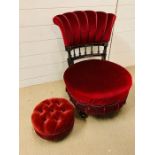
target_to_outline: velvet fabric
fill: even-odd
[[[70,132],[73,127],[74,123],[74,108],[66,99],[60,98],[53,98],[51,99],[47,99],[38,104],[34,109],[32,114],[31,119],[34,129],[38,135],[42,137],[43,138],[51,140],[59,140],[65,137]]]
[[[98,106],[110,105],[114,104],[121,103],[123,104],[125,102],[128,95],[129,90],[132,84],[132,80],[131,76],[127,70],[119,65],[109,61],[97,60],[85,60],[72,65],[65,71],[64,75],[64,79],[66,86],[68,92],[73,99],[77,101],[78,104],[82,103],[83,106],[93,106],[91,107]]]
[[[103,115],[119,110],[123,106],[126,101],[130,88],[132,84],[132,80],[131,76],[127,70],[119,65],[109,61],[97,60],[86,60],[72,65],[65,71],[64,76],[64,80],[66,85],[66,89],[69,95],[71,100],[75,105],[78,111],[87,114],[103,116]],[[81,11],[69,12],[59,15],[55,16],[53,20],[55,24],[59,26],[62,34],[65,46],[69,49],[70,46],[76,46],[74,47],[89,45],[107,43],[109,42],[112,30],[116,17],[113,13],[107,13],[99,11],[92,11],[88,10],[86,11]]]
[[[110,38],[111,33],[116,17],[114,14],[110,13],[101,12],[97,11],[98,12],[86,10],[88,11],[78,11],[65,13],[61,15],[58,15],[53,18],[53,22],[57,25],[58,25],[61,30],[65,46],[84,45],[89,43],[90,44],[97,43],[101,43],[108,42]]]

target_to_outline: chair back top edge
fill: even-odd
[[[95,11],[88,10],[84,11],[81,11],[67,12],[63,14],[57,15],[53,18],[53,22],[60,28],[64,43],[66,49],[73,48],[89,46],[107,45],[110,39],[111,34],[112,30],[116,17],[116,15],[111,13],[108,13],[100,11]]]

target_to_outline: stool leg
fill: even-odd
[[[78,112],[81,118],[87,118],[89,116],[85,113],[80,111]]]

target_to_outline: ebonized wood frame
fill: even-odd
[[[119,113],[119,111],[126,102],[126,98],[124,101],[111,104],[105,105],[100,105],[96,106],[94,105],[90,105],[88,106],[87,104],[83,103],[81,103],[76,100],[68,93],[67,88],[66,91],[68,94],[70,99],[75,106],[77,111],[81,118],[87,118],[89,114],[88,110],[89,112],[89,108],[90,109],[94,111],[93,113],[95,114],[94,116],[102,117],[103,116],[110,116],[115,115],[118,111]],[[101,116],[101,114],[99,115],[95,112],[99,110],[100,109],[101,111],[101,108],[103,112],[104,111],[102,114]]]
[[[68,57],[67,62],[68,60],[68,64],[70,67],[73,63],[74,65],[74,60],[85,58],[92,57],[101,56],[102,61],[103,60],[106,60],[107,51],[108,43],[96,43],[92,44],[79,45],[73,46],[66,46],[65,49],[68,53]],[[95,53],[94,54],[93,47],[96,46],[98,47],[98,51]],[[91,47],[91,50],[89,54],[88,55],[87,50],[88,48],[86,47]],[[81,48],[84,48],[85,49],[84,54],[81,53]],[[103,46],[104,47],[102,51],[100,50],[100,46]],[[78,49],[78,55],[77,52],[75,52],[75,49]]]

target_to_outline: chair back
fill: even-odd
[[[99,11],[75,11],[73,12],[69,12],[59,15],[58,15],[53,18],[53,22],[57,25],[58,25],[61,31],[63,37],[64,45],[65,43],[65,48],[68,53],[68,63],[69,65],[74,64],[74,60],[90,57],[99,56],[104,60],[106,59],[107,50],[108,42],[109,42],[112,30],[116,17],[115,15],[111,13],[107,13]]]

